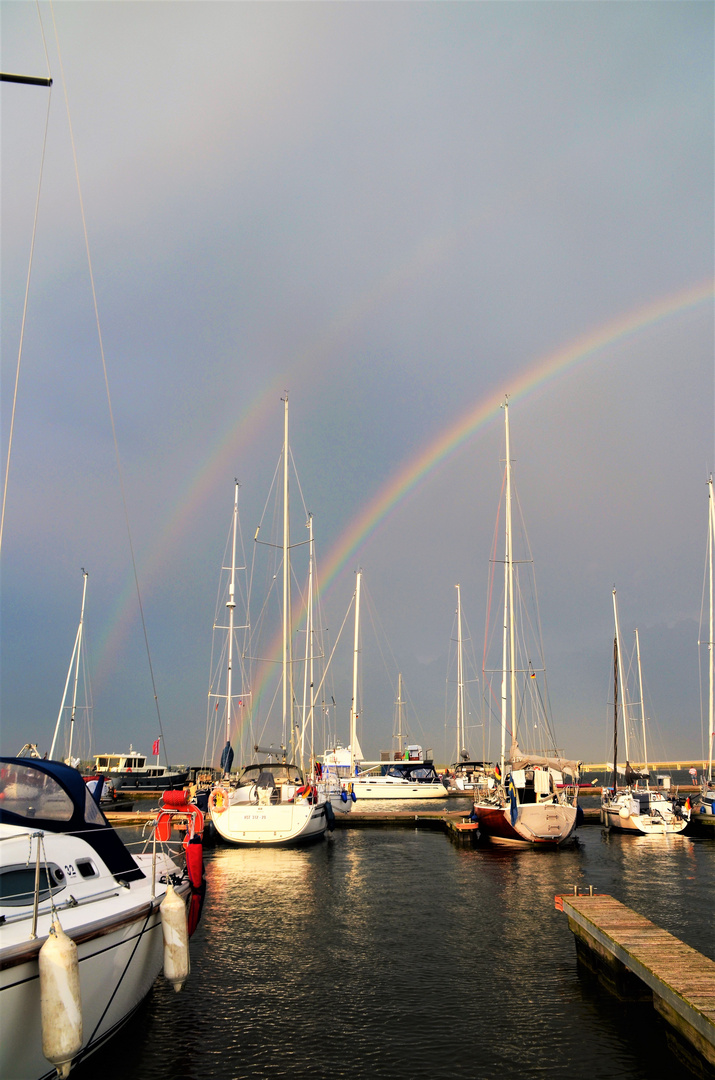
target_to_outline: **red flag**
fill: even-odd
[[[152,754],[158,755],[160,751],[160,737],[154,741],[152,750]]]

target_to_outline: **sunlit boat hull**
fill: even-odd
[[[249,803],[239,803],[232,805],[222,812],[211,810],[211,819],[218,834],[227,843],[238,845],[292,846],[309,843],[320,839],[324,836],[327,825],[327,814],[324,800],[315,805],[303,801],[280,803],[276,805],[257,805]]]
[[[510,806],[503,807],[484,804],[475,804],[475,811],[478,820],[480,835],[494,843],[534,846],[539,845],[560,845],[571,837],[576,826],[577,814],[577,807],[571,805],[542,803],[522,805],[517,808],[516,821],[512,824]]]
[[[73,925],[70,912],[61,914],[63,929],[77,942],[84,1036],[81,1058],[94,1052],[126,1022],[149,992],[163,965],[163,941],[159,904],[163,897],[163,890],[154,901],[137,905],[110,920],[86,921],[86,908],[81,914],[80,925]],[[0,1007],[3,1019],[3,1036],[0,1051],[0,1076],[21,1080],[37,1080],[56,1076],[56,1069],[43,1057],[38,956],[50,926],[40,924],[38,940],[13,958],[4,948],[0,968]]]
[[[358,777],[353,780],[353,785],[356,797],[359,802],[363,800],[382,800],[386,799],[405,800],[423,800],[446,797],[446,789],[441,782],[429,782],[423,783],[397,779],[389,777]]]
[[[626,817],[621,813],[623,806],[622,801],[601,805],[601,822],[607,829],[639,835],[676,835],[682,833],[687,827],[689,820],[689,816],[679,816],[671,812],[660,815],[653,816],[649,814],[631,813]]]
[[[74,1027],[68,1045],[75,1048],[63,1060],[63,1069],[94,1052],[129,1018],[151,988],[164,963],[161,907],[170,881],[184,903],[190,891],[189,880],[177,863],[159,848],[153,853],[132,855],[100,812],[79,773],[60,763],[6,758],[0,759],[0,985],[2,1036],[0,1043],[0,1076],[19,1080],[37,1080],[57,1074],[45,1055],[43,1036],[39,958],[54,920],[76,945],[80,991],[81,1035]],[[53,1018],[43,1032],[56,1045],[57,1021]]]

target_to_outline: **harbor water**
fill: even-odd
[[[607,833],[595,824],[579,829],[575,842],[556,851],[457,846],[440,832],[398,828],[338,828],[325,840],[307,848],[277,850],[217,846],[206,851],[207,894],[202,920],[191,942],[191,977],[179,995],[161,978],[119,1037],[72,1072],[76,1080],[174,1080],[247,1080],[254,1077],[324,1080],[411,1080],[434,1077],[572,1080],[576,1077],[640,1080],[656,1075],[691,1076],[668,1049],[664,1028],[650,1005],[618,1003],[577,962],[573,938],[564,915],[554,909],[554,894],[590,887],[612,895],[715,960],[715,844],[696,837],[649,838]]]

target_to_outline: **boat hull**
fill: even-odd
[[[227,843],[243,846],[292,846],[310,843],[323,838],[327,825],[327,817],[324,800],[314,805],[302,801],[272,805],[261,805],[242,803],[230,805],[223,812],[211,811],[211,819],[218,835]]]
[[[383,800],[387,799],[404,800],[424,800],[436,798],[445,798],[446,790],[441,781],[437,783],[413,783],[408,781],[390,780],[390,778],[367,778],[356,778],[352,781],[355,794],[358,801],[367,800]]]
[[[163,774],[155,772],[142,773],[137,771],[119,772],[107,772],[116,790],[162,790],[182,787],[188,780],[188,770],[167,772]]]
[[[91,927],[83,930],[82,938],[89,934],[89,939],[77,942],[84,1039],[82,1058],[94,1052],[127,1021],[150,990],[163,965],[163,940],[158,901],[152,908],[148,907],[136,917],[113,929],[93,932]],[[42,1054],[42,1034],[40,1018],[40,987],[38,958],[41,939],[22,961],[6,966],[4,961],[0,973],[0,1006],[3,1018],[3,1037],[0,1052],[0,1075],[18,1080],[34,1080],[56,1076],[56,1071]]]
[[[577,806],[545,803],[523,805],[518,807],[516,820],[512,825],[510,807],[493,806],[486,804],[475,804],[475,812],[477,816],[481,836],[495,843],[529,846],[552,845],[560,845],[571,837],[576,826]]]
[[[619,806],[609,807],[601,806],[601,822],[607,829],[627,833],[641,835],[676,835],[682,833],[688,825],[688,819],[672,817],[668,819],[662,818],[655,818],[648,815],[638,814],[631,814],[627,819],[621,816]]]

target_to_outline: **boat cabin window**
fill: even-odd
[[[0,799],[3,809],[25,818],[32,819],[36,817],[49,820],[68,821],[72,818],[74,807],[72,800],[65,790],[50,776],[22,765],[3,765],[0,771]],[[87,792],[88,799],[95,805],[91,795]]]
[[[30,866],[22,865],[4,867],[0,872],[0,904],[8,906],[26,906],[34,901],[36,869],[34,865]],[[66,884],[64,872],[60,867],[50,863],[48,867],[41,867],[39,882],[39,902],[45,901],[52,894],[59,892]]]

